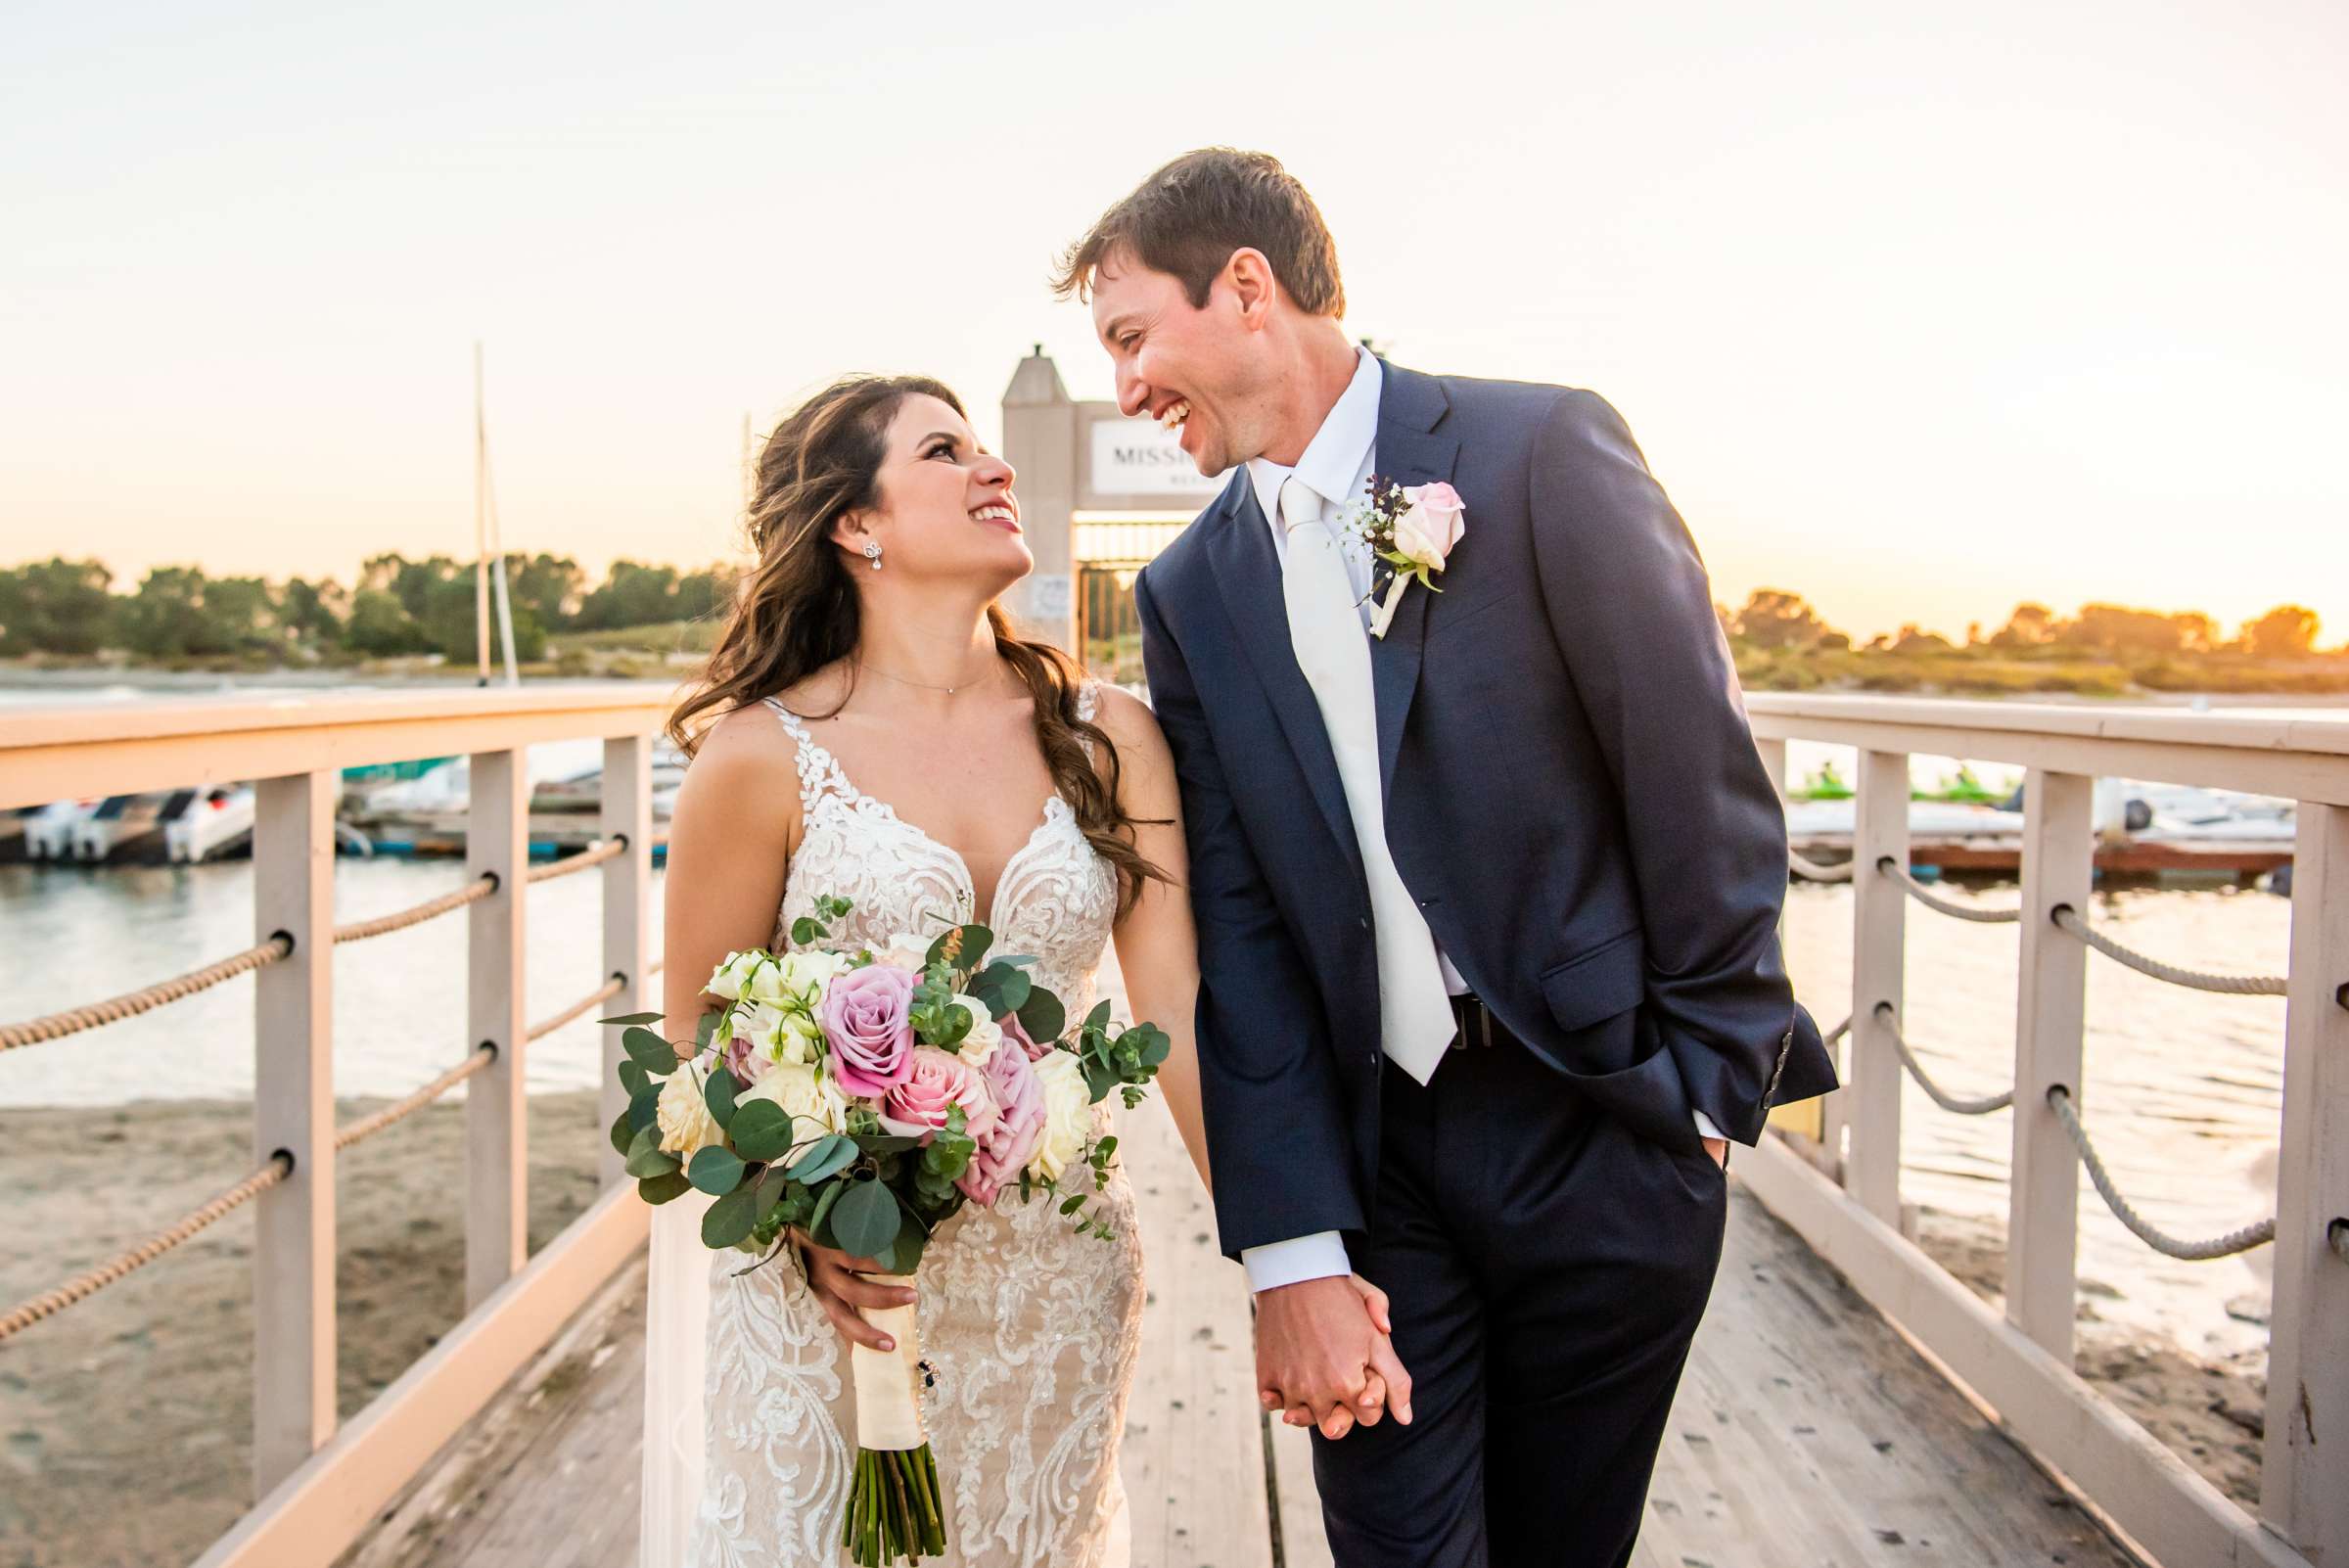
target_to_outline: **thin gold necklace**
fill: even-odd
[[[942,685],[918,681],[883,669],[858,660],[854,667],[861,672],[870,672],[902,684],[920,689],[935,691],[950,695],[971,687],[986,679],[985,675],[953,685]]]

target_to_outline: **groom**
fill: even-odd
[[[1114,207],[1064,257],[1059,290],[1087,298],[1125,407],[1173,428],[1202,474],[1231,473],[1222,494],[1140,576],[1135,589],[1152,700],[1179,769],[1203,974],[1197,1036],[1220,1232],[1256,1290],[1260,1387],[1295,1423],[1316,1425],[1315,1471],[1334,1552],[1343,1568],[1627,1564],[1665,1419],[1721,1255],[1727,1142],[1758,1139],[1768,1108],[1834,1086],[1816,1025],[1792,1000],[1775,931],[1787,876],[1783,816],[1754,747],[1699,554],[1614,409],[1587,391],[1427,376],[1385,363],[1349,343],[1335,244],[1306,191],[1269,156],[1210,149],[1174,161]],[[1375,475],[1417,496],[1389,541],[1426,569],[1399,579],[1351,527]],[[1387,1293],[1390,1341],[1350,1272]]]

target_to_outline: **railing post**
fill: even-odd
[[[2068,1365],[2074,1357],[2079,1173],[2078,1154],[2046,1098],[2050,1085],[2062,1084],[2081,1104],[2087,947],[2052,922],[2058,905],[2088,912],[2094,866],[2094,778],[2032,768],[2026,776],[2019,973],[2009,1204],[2004,1282],[2006,1317],[2026,1334]]]
[[[336,772],[325,770],[257,780],[253,853],[256,941],[284,932],[294,943],[290,955],[255,974],[254,1156],[259,1163],[283,1149],[293,1160],[291,1176],[256,1198],[253,1269],[254,1377],[253,1431],[256,1497],[265,1496],[333,1436],[337,1424],[335,1113],[332,1079],[333,886]]]
[[[2349,807],[2302,801],[2297,815],[2268,1403],[2260,1510],[2262,1519],[2315,1564],[2349,1563],[2349,1488],[2343,1454],[2349,1451],[2349,1260],[2333,1250],[2328,1229],[2349,1220]]]
[[[466,1084],[466,1305],[469,1312],[504,1283],[527,1259],[527,1108],[525,1098],[525,943],[527,897],[529,789],[524,752],[511,750],[471,754],[466,870],[474,878],[492,873],[498,881],[494,893],[469,905],[469,1052],[485,1042],[495,1047],[495,1059]]]
[[[629,850],[602,866],[603,968],[605,978],[624,976],[624,985],[603,1015],[650,1010],[653,992],[647,977],[652,851],[650,764],[652,738],[641,735],[606,739],[604,747],[600,832],[606,840],[625,835]],[[620,1030],[602,1030],[599,1127],[609,1127],[626,1108],[626,1096],[616,1076],[622,1054]],[[625,1180],[622,1158],[606,1139],[599,1169],[605,1186]]]
[[[1878,862],[1887,856],[1906,869],[1909,862],[1910,760],[1906,753],[1861,752],[1855,802],[1853,1018],[1846,1116],[1851,1132],[1845,1185],[1864,1208],[1897,1229],[1901,1223],[1900,1169],[1903,1070],[1876,1007],[1889,1003],[1895,1024],[1904,1024],[1906,894],[1899,884],[1878,872]]]

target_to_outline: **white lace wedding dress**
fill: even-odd
[[[1096,1208],[1118,1232],[1112,1243],[1076,1233],[1048,1200],[1024,1205],[1008,1190],[996,1211],[968,1207],[934,1237],[917,1276],[921,1348],[937,1378],[924,1404],[946,1509],[947,1564],[1122,1568],[1126,1560],[1125,1499],[1116,1465],[1140,1331],[1143,1292],[1131,1190],[1116,1172]],[[842,1562],[842,1514],[857,1439],[846,1350],[787,1259],[738,1278],[748,1256],[702,1250],[690,1196],[656,1210],[648,1336],[648,1418],[643,1568],[762,1568]],[[961,856],[855,787],[804,720],[768,700],[795,742],[805,826],[772,940],[779,951],[794,920],[827,893],[852,900],[827,944],[871,942],[974,919],[977,890]],[[999,954],[1035,954],[1034,977],[1080,1018],[1093,1003],[1093,979],[1116,913],[1118,884],[1056,793],[1030,838],[1005,867],[986,917]],[[706,1334],[677,1345],[706,1300]],[[1080,709],[1089,719],[1096,695],[1088,684]]]

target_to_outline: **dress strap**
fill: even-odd
[[[819,801],[829,793],[852,802],[856,795],[836,758],[811,736],[804,718],[784,706],[778,697],[769,696],[761,700],[775,714],[785,731],[794,738],[796,749],[795,763],[800,781],[803,811],[811,814]]]

